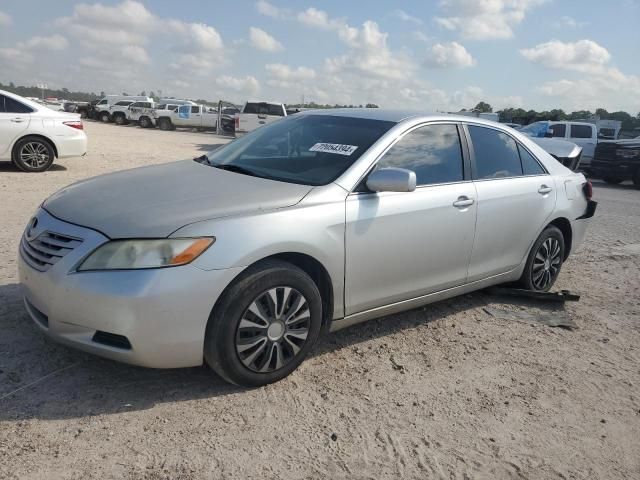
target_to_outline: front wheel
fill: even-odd
[[[108,123],[111,121],[111,117],[109,113],[107,112],[102,112],[99,117],[100,121],[104,123]]]
[[[150,128],[151,126],[151,122],[149,118],[145,116],[139,118],[139,126],[142,128]]]
[[[321,331],[322,317],[322,300],[317,286],[306,273],[294,265],[280,261],[265,261],[247,270],[227,288],[212,312],[206,330],[204,354],[208,365],[224,379],[234,384],[249,387],[262,386],[282,379],[298,367],[313,347]]]
[[[160,130],[168,131],[173,129],[173,126],[172,121],[166,118],[162,118],[160,119],[159,119],[158,123]]]
[[[556,226],[548,226],[540,235],[534,244],[529,254],[520,282],[524,288],[531,290],[545,292],[551,288],[557,279],[563,263],[565,250],[564,238],[562,233]]]
[[[114,116],[114,122],[118,125],[124,125],[128,122],[127,121],[124,115],[120,114],[118,114]]]

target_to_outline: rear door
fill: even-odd
[[[569,140],[583,148],[581,159],[582,164],[587,163],[588,165],[593,158],[597,141],[597,134],[596,127],[593,125],[572,124],[569,127]]]
[[[518,266],[524,259],[542,227],[546,224],[555,206],[556,194],[553,179],[529,151],[512,137],[500,130],[491,127],[468,124],[467,129],[471,152],[473,176],[478,198],[476,234],[469,269],[468,281],[471,282],[510,271]]]
[[[27,129],[31,120],[31,114],[33,110],[30,107],[19,102],[10,97],[0,94],[0,158],[11,158],[11,147],[16,139]]]
[[[345,306],[347,315],[464,284],[472,249],[477,209],[475,188],[470,178],[466,150],[459,134],[459,126],[454,123],[422,125],[403,135],[379,160],[375,168],[396,167],[409,169],[415,172],[418,186],[414,192],[389,192],[373,193],[362,187],[351,193],[346,200],[346,239]]]

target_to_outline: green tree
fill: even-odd
[[[483,101],[480,101],[474,108],[474,110],[483,113],[489,113],[493,112],[491,105]]]

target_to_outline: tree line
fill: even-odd
[[[597,116],[599,119],[608,120],[617,120],[622,122],[622,130],[633,130],[640,127],[640,112],[634,116],[624,111],[609,112],[603,108],[599,108],[592,112],[588,110],[580,110],[568,113],[561,109],[555,109],[538,112],[534,110],[527,110],[520,108],[506,108],[496,112],[499,116],[499,121],[506,123],[518,123],[522,125],[527,125],[536,121],[547,120],[554,121],[591,119]],[[471,110],[482,112],[493,112],[492,106],[485,102],[480,102]]]
[[[640,127],[640,112],[634,116],[624,111],[609,112],[603,108],[599,108],[592,112],[588,110],[580,110],[568,113],[561,109],[555,109],[542,111],[528,110],[521,108],[506,108],[496,112],[499,116],[499,122],[517,123],[526,125],[536,121],[545,120],[554,121],[588,119],[597,116],[601,119],[621,120],[623,130],[633,130]],[[53,97],[75,101],[90,101],[99,99],[105,96],[104,90],[99,93],[91,92],[71,91],[65,87],[61,89],[46,89],[44,93],[46,97]],[[0,83],[0,90],[5,90],[26,97],[41,97],[43,90],[36,86],[16,86],[12,81],[7,85]],[[318,104],[314,102],[288,105],[289,108],[313,108],[317,109],[338,108],[378,108],[377,104],[369,103],[362,105]],[[481,100],[475,107],[469,110],[484,112],[493,112],[491,105]],[[216,105],[218,103],[198,99],[197,103]],[[155,92],[149,92],[149,96],[156,99]],[[142,91],[139,95],[146,96],[146,92]]]

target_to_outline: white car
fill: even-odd
[[[85,155],[87,150],[87,137],[83,130],[83,124],[78,114],[56,111],[20,96],[0,90],[0,160],[10,160],[20,169],[27,172],[41,172],[46,170],[51,166],[55,159]]]
[[[286,106],[282,103],[270,102],[247,101],[240,113],[235,114],[235,132],[236,136],[241,136],[250,132],[262,126],[273,122],[287,116]]]

